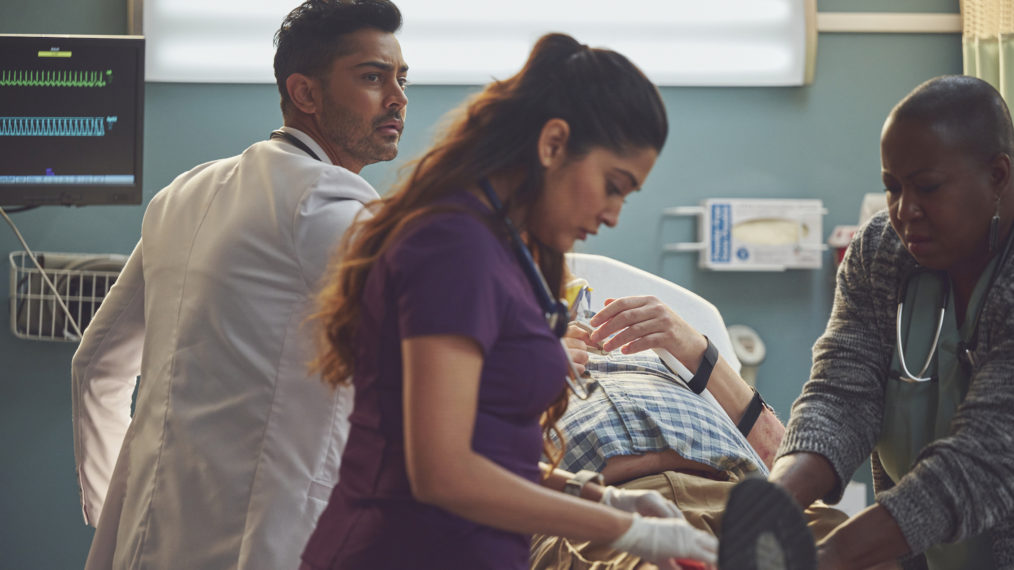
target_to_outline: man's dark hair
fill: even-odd
[[[400,11],[390,0],[306,0],[287,15],[273,39],[276,49],[274,60],[274,72],[281,99],[283,116],[291,102],[286,86],[286,79],[295,72],[314,77],[320,77],[335,59],[351,52],[352,47],[345,40],[345,36],[364,28],[375,28],[384,32],[394,33],[401,27],[402,19]]]

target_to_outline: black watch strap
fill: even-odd
[[[753,396],[745,412],[737,425],[738,430],[745,436],[749,434],[765,407],[768,407],[758,392],[755,388]]]
[[[709,338],[705,335],[704,337],[707,343],[707,347],[700,363],[694,375],[688,383],[689,388],[696,394],[700,394],[705,390],[713,370],[717,362],[719,355],[717,349]]]

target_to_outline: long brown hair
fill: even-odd
[[[510,179],[520,181],[504,200],[505,211],[528,212],[542,191],[543,169],[537,155],[537,142],[542,128],[549,119],[560,118],[568,123],[567,157],[580,157],[598,146],[620,153],[644,147],[660,151],[669,132],[664,105],[655,86],[624,56],[609,50],[588,48],[565,34],[548,34],[536,43],[523,69],[509,79],[493,82],[452,114],[451,119],[434,146],[411,166],[410,173],[391,194],[368,206],[374,216],[354,226],[342,240],[340,263],[332,264],[327,284],[319,297],[317,318],[322,326],[322,345],[314,367],[332,386],[347,382],[355,368],[356,336],[360,319],[360,304],[369,270],[406,226],[439,210],[434,204],[446,196],[474,185],[479,178],[509,175]],[[552,290],[562,292],[563,253],[549,249],[529,234],[528,243]],[[566,408],[566,391],[543,417],[542,424],[547,436]],[[557,464],[563,444],[554,452],[547,448],[547,455]]]

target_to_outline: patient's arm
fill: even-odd
[[[697,371],[707,347],[705,337],[653,295],[606,300],[606,306],[591,319],[590,324],[596,328],[588,337],[588,342],[599,345],[606,351],[619,349],[626,355],[656,348],[666,349],[678,359],[692,372]],[[738,423],[747,409],[753,396],[753,390],[721,356],[713,369],[707,387],[734,423]],[[746,438],[769,468],[784,434],[784,427],[774,414],[765,408]]]
[[[772,468],[776,453],[785,432],[784,426],[772,411],[765,409],[747,436],[747,440],[756,451],[768,468]]]
[[[754,391],[721,356],[708,382],[708,389],[715,397],[734,423],[739,423],[752,400]],[[771,410],[764,406],[759,416],[747,435],[747,440],[755,450],[768,468],[772,467],[779,446],[785,432],[784,426]],[[704,352],[703,348],[697,361],[698,365]],[[691,370],[697,370],[695,365]]]

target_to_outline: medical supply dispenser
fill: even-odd
[[[19,338],[37,340],[77,342],[79,338],[68,318],[68,314],[82,332],[86,327],[119,274],[126,260],[126,256],[114,254],[76,254],[36,252],[37,260],[55,287],[55,293],[44,280],[40,271],[24,251],[10,252],[10,308],[11,330]],[[67,311],[57,302],[57,293],[66,305]]]
[[[886,192],[864,193],[861,205],[857,225],[838,225],[833,228],[827,241],[828,245],[835,251],[834,259],[837,266],[841,261],[853,237],[862,225],[878,212],[887,208]]]
[[[777,271],[796,268],[815,269],[822,267],[822,252],[828,248],[822,241],[822,218],[827,212],[819,199],[728,199],[715,198],[705,200],[700,207],[680,207],[665,209],[664,216],[698,216],[699,242],[667,244],[664,251],[676,252],[699,251],[701,268],[721,270]]]

